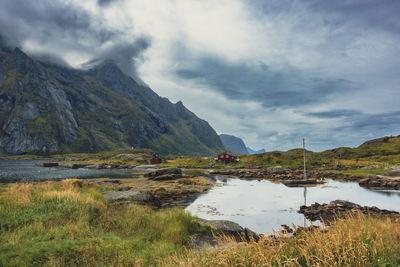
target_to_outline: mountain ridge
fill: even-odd
[[[244,142],[241,138],[231,135],[224,134],[220,134],[219,136],[224,146],[226,147],[233,152],[239,154],[248,154],[248,152]]]
[[[131,77],[124,74],[114,62],[106,61],[88,70],[77,70],[40,62],[33,59],[18,48],[11,50],[4,49],[1,43],[0,48],[0,147],[10,154],[41,153],[96,152],[125,147],[150,148],[162,154],[170,154],[205,155],[214,154],[224,149],[218,136],[209,124],[187,109],[180,101],[173,105],[168,99],[159,96],[147,86],[140,85]]]

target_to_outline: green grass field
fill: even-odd
[[[258,243],[245,243],[225,245],[215,250],[191,250],[191,234],[211,235],[211,230],[199,224],[196,219],[181,209],[153,210],[144,206],[129,205],[111,206],[103,200],[102,192],[108,188],[89,184],[81,180],[71,179],[57,182],[23,183],[0,186],[0,266],[284,266],[350,266],[400,266],[400,222],[390,218],[374,218],[363,215],[339,221],[327,231],[322,232],[318,231],[302,233],[294,238],[280,236],[264,239]]]
[[[184,253],[186,247],[190,246],[190,235],[196,233],[211,234],[210,229],[199,224],[196,219],[181,209],[172,209],[156,211],[146,207],[133,205],[109,206],[104,202],[101,192],[106,188],[90,185],[78,180],[67,180],[60,182],[46,182],[34,184],[17,184],[0,187],[0,266],[36,266],[40,265],[57,266],[105,266],[152,265],[159,264],[159,260],[177,253]]]

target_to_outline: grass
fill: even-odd
[[[213,250],[190,250],[190,236],[197,233],[211,234],[210,229],[199,224],[196,219],[181,209],[172,209],[155,211],[147,207],[133,205],[109,206],[103,199],[102,194],[107,188],[89,184],[81,180],[70,179],[56,182],[26,183],[0,185],[0,266],[174,266],[400,266],[400,222],[391,217],[379,218],[361,215],[339,220],[327,231],[303,232],[291,239],[283,236],[267,237],[258,243],[243,243],[226,245]]]
[[[259,243],[244,243],[240,245],[229,246],[215,250],[190,251],[186,254],[172,256],[165,262],[166,266],[287,266],[400,266],[400,224],[391,218],[374,218],[360,214],[355,217],[339,220],[327,231],[320,231],[304,232],[294,238],[270,237]]]
[[[190,235],[196,233],[210,234],[209,228],[200,225],[195,218],[191,216],[181,209],[174,209],[155,211],[147,207],[133,205],[113,206],[108,206],[104,200],[101,193],[106,188],[90,185],[80,180],[71,179],[57,182],[30,183],[12,184],[0,187],[0,266],[35,266],[39,265],[58,266],[90,266],[107,265],[122,266],[133,265],[138,266],[159,264],[159,260],[176,253],[184,253],[186,247],[190,245]]]
[[[359,168],[374,165],[377,170],[377,174],[383,173],[380,170],[387,166],[400,165],[400,136],[395,137],[385,137],[369,141],[356,148],[351,148],[343,147],[321,152],[317,152],[307,151],[306,155],[307,161],[307,166],[311,168],[334,169]],[[209,167],[212,166],[217,167],[221,166],[234,167],[251,167],[255,166],[268,167],[280,166],[294,169],[303,167],[303,149],[293,149],[288,151],[275,151],[252,155],[239,155],[240,162],[232,164],[227,164],[215,162],[212,158],[188,157],[179,157],[168,160],[165,166]],[[374,171],[365,171],[359,170],[359,174],[374,174]]]

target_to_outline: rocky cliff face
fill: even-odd
[[[215,153],[224,149],[218,136],[206,121],[202,120],[183,106],[182,102],[173,104],[167,99],[159,96],[149,88],[138,84],[130,77],[126,75],[112,62],[106,62],[88,71],[69,69],[35,61],[18,48],[8,49],[0,42],[0,148],[11,154],[36,153],[94,152],[124,147],[151,148],[161,153],[202,155]]]
[[[231,135],[221,134],[219,136],[224,146],[226,147],[233,152],[239,154],[248,154],[248,152],[244,143],[242,139]]]

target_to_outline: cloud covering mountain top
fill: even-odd
[[[85,63],[111,58],[127,73],[139,81],[143,81],[160,94],[174,101],[182,100],[189,109],[208,121],[219,132],[228,132],[241,137],[252,147],[266,147],[270,150],[300,147],[302,137],[306,137],[310,149],[321,150],[339,146],[357,146],[365,140],[387,135],[400,134],[399,113],[400,96],[399,91],[400,77],[397,72],[399,68],[400,1],[391,0],[310,1],[290,0],[221,0],[194,1],[96,0],[85,1],[71,0],[43,0],[37,1],[3,0],[0,12],[0,33],[13,45],[19,46],[27,52],[50,58],[54,55],[60,57],[56,62],[79,68]]]

